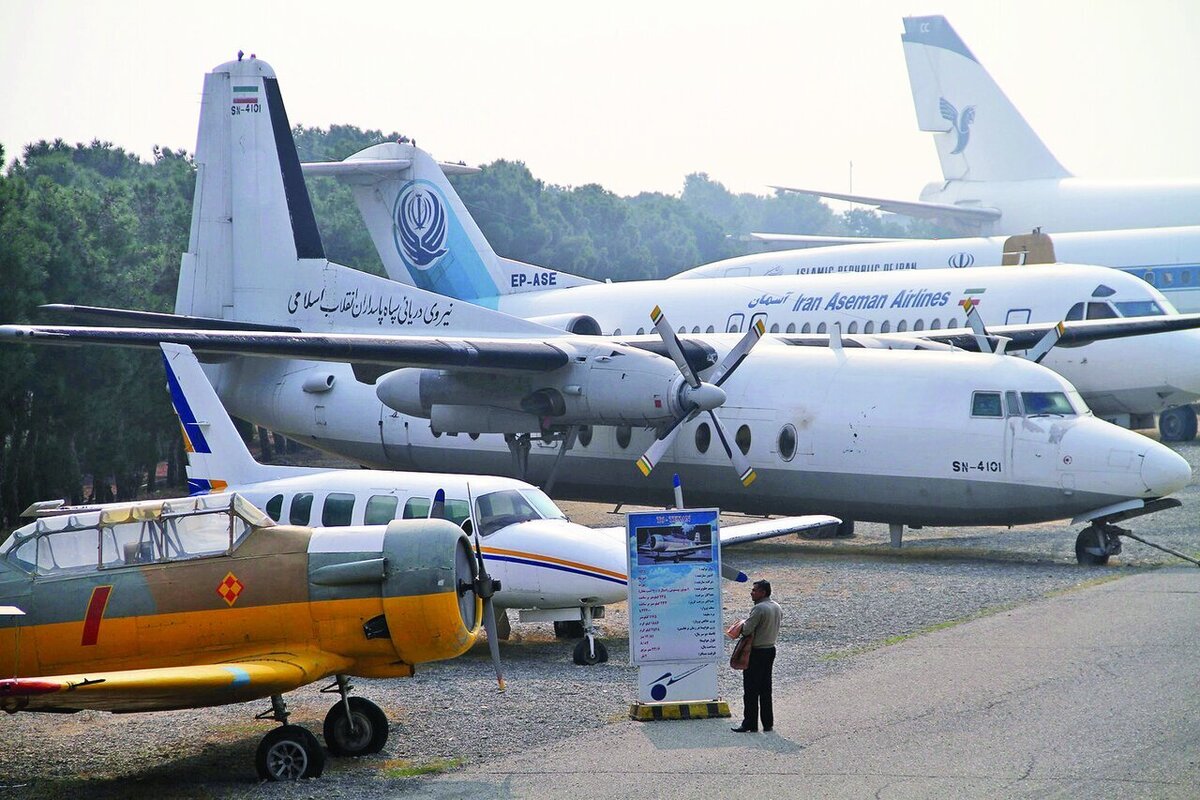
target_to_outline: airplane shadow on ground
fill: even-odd
[[[804,750],[803,746],[787,738],[786,734],[776,732],[770,733],[740,734],[730,731],[731,720],[727,718],[702,720],[675,720],[637,723],[652,747],[660,751],[695,749],[710,749],[724,747],[750,747],[782,755],[794,754]],[[735,711],[733,723],[737,722]]]

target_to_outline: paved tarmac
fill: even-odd
[[[516,756],[416,782],[397,796],[441,798],[736,797],[915,798],[1194,798],[1200,795],[1200,688],[1196,662],[1200,647],[1200,570],[1190,566],[1165,568],[1069,592],[851,657],[846,667],[816,681],[777,693],[775,733],[732,734],[729,720],[616,724]],[[737,723],[742,699],[729,698]]]

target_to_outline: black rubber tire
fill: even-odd
[[[261,779],[272,781],[297,780],[303,778],[317,778],[322,774],[326,759],[324,750],[314,735],[305,728],[294,725],[283,725],[264,736],[257,749],[255,760],[257,772]]]
[[[332,755],[340,757],[351,757],[379,753],[386,744],[389,734],[388,720],[380,707],[362,697],[349,697],[350,712],[354,717],[356,734],[351,734],[344,701],[340,701],[331,708],[324,720],[323,732],[327,748]]]
[[[1196,438],[1198,425],[1196,411],[1190,406],[1179,406],[1160,413],[1158,424],[1161,440],[1165,442],[1181,442],[1190,441]]]
[[[1088,548],[1098,548],[1102,546],[1101,538],[1102,534],[1098,529],[1089,526],[1078,534],[1075,545],[1076,558],[1079,564],[1089,566],[1102,566],[1107,564],[1109,560],[1109,555],[1098,555],[1088,552]]]
[[[855,536],[855,524],[854,520],[843,520],[837,527],[835,536],[838,538],[850,538]]]
[[[585,630],[581,621],[555,621],[554,625],[555,639],[577,639],[585,636]]]
[[[595,641],[594,646],[594,655],[590,650],[588,646],[588,641],[584,637],[575,647],[573,653],[573,660],[576,665],[584,666],[607,662],[609,656],[605,645],[599,641]]]

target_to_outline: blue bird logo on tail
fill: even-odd
[[[968,106],[963,109],[960,117],[956,108],[943,97],[939,101],[939,105],[941,116],[952,124],[957,136],[956,146],[950,153],[955,154],[961,154],[969,142],[970,128],[975,119],[975,106]]]
[[[446,253],[447,217],[445,203],[432,185],[422,181],[412,181],[405,186],[398,195],[393,212],[394,234],[398,252],[409,266],[425,270]]]

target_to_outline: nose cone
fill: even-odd
[[[1149,492],[1155,496],[1164,496],[1184,488],[1190,482],[1192,474],[1190,466],[1184,458],[1164,445],[1157,444],[1147,450],[1142,462],[1141,477]]]

